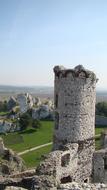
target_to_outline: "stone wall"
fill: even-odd
[[[101,138],[100,136],[101,140],[100,138],[102,150],[103,148],[107,148],[107,130],[106,130],[101,133]]]
[[[72,182],[74,179],[74,172],[75,174],[78,168],[77,164],[78,162],[78,152],[77,154],[78,148],[78,144],[74,143],[71,144],[67,144],[64,148],[63,150],[58,150],[51,152],[45,160],[45,161],[41,163],[39,167],[37,169],[37,175],[42,176],[42,175],[53,176],[55,179],[57,184],[63,183],[64,181],[68,182]]]
[[[107,183],[107,149],[104,149],[97,151],[94,153],[93,162],[93,182],[97,183],[101,182],[99,183]]]

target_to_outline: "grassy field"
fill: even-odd
[[[99,126],[95,128],[95,134],[97,135],[101,134],[104,130],[107,130],[107,126]],[[101,147],[100,141],[100,137],[101,136],[95,138],[96,151],[97,149],[98,151]]]
[[[97,135],[102,133],[100,132],[104,132],[102,131],[107,130],[107,125],[106,127],[102,126],[97,127],[95,129],[95,134]]]
[[[0,112],[0,116],[4,116],[8,114],[10,112]]]
[[[31,128],[28,129],[23,132],[10,134],[4,135],[2,136],[4,141],[5,145],[6,146],[13,149],[14,151],[19,152],[23,151],[27,149],[29,149],[33,147],[47,143],[52,141],[53,131],[53,122],[49,121],[41,121],[41,128],[36,130]],[[21,156],[24,160],[28,168],[29,167],[33,167],[38,165],[38,164],[42,159],[42,155],[47,154],[51,151],[51,145],[44,147],[39,149],[28,153]],[[102,131],[107,128],[100,126],[94,130],[96,135],[101,134]],[[99,149],[100,147],[100,138],[98,137],[96,137],[96,149]]]
[[[41,125],[40,129],[34,130],[36,129],[30,128],[24,131],[19,133],[17,132],[5,135],[2,136],[4,141],[5,146],[10,148],[17,152],[20,152],[33,147],[47,143],[52,141],[53,131],[53,122],[49,121],[41,121]]]
[[[35,151],[30,152],[21,156],[25,162],[26,166],[29,168],[36,167],[40,162],[41,161],[43,160],[42,156],[47,154],[51,151],[52,147],[52,145],[49,145],[49,146],[42,148],[39,149]]]
[[[26,164],[27,167],[36,167],[40,162],[41,160],[42,162],[42,155],[47,154],[51,151],[52,145],[49,145],[49,146],[42,148],[41,148],[38,150],[31,152],[28,153],[22,156],[21,156],[24,160]],[[105,128],[104,129],[101,125],[100,127],[95,129],[95,131],[96,135],[101,134],[101,133]],[[96,137],[96,141],[95,139],[96,145],[96,149],[97,151],[100,147],[100,137]]]

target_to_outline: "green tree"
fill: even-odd
[[[96,104],[96,115],[99,115],[107,117],[107,102],[100,102]]]
[[[7,106],[7,101],[6,100],[4,101],[0,101],[0,112],[4,112],[8,111]]]
[[[41,124],[39,120],[33,119],[32,122],[32,127],[36,129],[41,127]]]
[[[24,113],[20,116],[19,123],[19,124],[21,128],[21,130],[24,130],[31,124],[32,120],[29,114],[28,113]]]

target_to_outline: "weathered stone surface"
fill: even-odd
[[[16,99],[12,96],[12,98],[11,96],[7,104],[7,107],[9,111],[13,109],[17,104],[17,103]]]
[[[32,108],[34,104],[34,100],[32,96],[31,95],[27,93],[28,94],[20,94],[17,96],[17,100],[20,107],[20,112],[23,113],[27,112],[28,109]]]
[[[7,132],[13,132],[18,130],[18,129],[15,124],[14,124],[11,122],[6,121],[4,120],[0,120],[0,133],[7,133],[5,132],[9,133]]]
[[[102,132],[101,135],[101,147],[103,148],[107,148],[107,130],[106,130]]]
[[[58,66],[54,68],[55,76],[55,124],[54,137],[53,150],[57,150],[59,149],[68,143],[77,143],[79,147],[78,150],[78,161],[77,171],[74,173],[71,172],[71,178],[81,182],[82,181],[89,180],[90,177],[92,172],[92,160],[93,154],[95,150],[94,142],[94,138],[95,132],[94,133],[95,123],[95,110],[96,90],[95,92],[96,84],[96,77],[94,73],[85,69],[83,66],[79,65],[73,69],[58,68]]]
[[[32,187],[34,187],[33,183],[34,185],[34,177],[29,177],[23,178],[25,177],[21,178],[10,178],[8,177],[6,178],[7,177],[3,178],[0,182],[0,190],[4,190],[5,188],[9,186],[20,187],[30,190],[34,190],[34,188]]]
[[[86,184],[88,183],[79,184],[75,182],[71,182],[73,183],[63,184],[62,183],[58,189],[59,190],[106,190],[107,189],[107,185],[105,184],[99,184],[101,183],[97,184]]]
[[[46,175],[42,175],[40,176],[35,176],[33,180],[32,189],[33,190],[57,190],[56,183],[56,181],[54,177],[52,176]]]
[[[13,174],[17,172],[20,172],[25,170],[25,166],[23,160],[15,153],[11,150],[4,147],[4,145],[2,139],[0,139],[0,175],[4,175],[2,176]]]
[[[107,148],[105,149],[103,149],[95,152],[93,158],[93,180],[95,183],[99,183],[99,182],[103,183],[107,183]]]
[[[74,174],[78,168],[77,169],[78,156],[78,152],[77,154],[78,148],[78,144],[72,143],[74,144],[69,144],[63,148],[62,152],[61,149],[59,152],[59,150],[51,152],[45,160],[45,161],[40,164],[36,171],[37,175],[47,175],[55,177],[57,185],[58,184],[60,184],[62,179],[67,176],[70,176]],[[73,181],[73,178],[72,179]]]
[[[28,109],[27,100],[27,96],[23,94],[19,94],[17,97],[17,100],[20,107],[20,111],[21,113],[25,113]]]
[[[53,110],[54,108],[54,103],[52,99],[48,98],[49,99],[45,99],[43,102],[43,104],[47,105],[49,108]]]
[[[27,190],[27,189],[19,187],[9,186],[11,187],[6,187],[5,190]]]
[[[35,104],[37,107],[41,106],[42,103],[39,97],[35,97]]]
[[[33,108],[32,111],[32,117],[35,119],[44,119],[48,118],[53,119],[53,110],[47,105],[42,105],[38,108]]]

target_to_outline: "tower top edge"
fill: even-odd
[[[96,74],[92,71],[85,69],[83,65],[78,65],[74,68],[72,69],[68,69],[63,66],[57,66],[59,65],[55,66],[53,70],[54,70],[55,75],[58,76],[62,73],[62,76],[67,76],[67,73],[71,73],[75,76],[78,77],[80,73],[84,73],[84,77],[86,78],[90,78],[97,81],[96,82],[99,80],[96,78]]]

